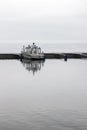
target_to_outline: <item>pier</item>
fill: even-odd
[[[76,58],[74,59],[78,58],[76,59],[83,58],[87,58],[87,53],[45,53],[45,58],[48,59],[60,59],[65,57],[66,55],[67,57],[68,58]]]
[[[21,58],[20,54],[16,54],[8,53],[10,54],[4,53],[6,54],[0,54],[0,59],[20,59]]]
[[[63,58],[64,59],[65,55],[68,59],[73,58],[74,59],[87,58],[87,53],[44,53],[45,57],[45,59],[62,59]],[[17,54],[9,53],[10,54],[3,53],[5,54],[0,54],[0,59],[21,59],[21,54]]]

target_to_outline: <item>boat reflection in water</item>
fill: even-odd
[[[36,72],[41,70],[41,67],[45,66],[44,65],[45,60],[30,60],[22,59],[21,61],[23,65],[26,69],[27,70],[30,72],[34,73],[33,74],[33,76]]]

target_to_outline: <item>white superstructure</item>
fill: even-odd
[[[32,59],[39,59],[37,60],[41,59],[44,59],[44,55],[42,51],[41,52],[41,48],[35,45],[35,43],[34,43],[30,46],[29,44],[27,47],[23,46],[23,50],[22,50],[21,54],[23,58]]]

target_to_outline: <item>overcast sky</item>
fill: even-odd
[[[87,0],[0,0],[0,40],[87,40]]]

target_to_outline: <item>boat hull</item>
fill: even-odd
[[[45,59],[45,58],[44,54],[36,55],[31,55],[33,54],[29,55],[31,54],[22,53],[21,56],[23,59],[36,60],[41,60]]]

